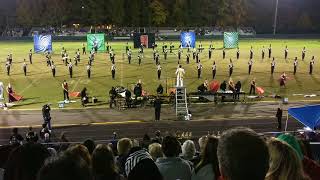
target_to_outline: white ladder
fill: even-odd
[[[187,101],[186,88],[184,87],[176,87],[175,101],[176,105],[176,116],[181,116],[185,117],[188,116],[188,110]]]

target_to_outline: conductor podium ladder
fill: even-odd
[[[188,117],[188,112],[187,101],[186,88],[184,87],[176,87],[175,101],[176,105],[176,116],[179,117],[183,117],[183,119],[188,119],[185,117]]]

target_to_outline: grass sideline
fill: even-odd
[[[107,107],[108,92],[112,86],[122,85],[122,86],[131,88],[141,78],[143,85],[143,89],[154,95],[157,87],[160,83],[164,86],[172,86],[175,80],[175,72],[177,65],[177,49],[173,53],[168,55],[168,59],[164,60],[161,52],[160,59],[162,70],[161,80],[157,79],[156,65],[153,60],[152,53],[152,49],[145,50],[145,54],[140,67],[137,58],[138,50],[133,48],[132,64],[128,64],[127,57],[125,53],[125,42],[109,42],[116,54],[116,65],[117,69],[115,81],[111,77],[111,64],[108,53],[98,53],[93,64],[91,79],[87,79],[86,66],[89,55],[81,56],[81,61],[78,66],[74,66],[74,77],[70,79],[67,67],[63,65],[60,54],[62,46],[67,49],[70,57],[74,56],[76,49],[81,49],[83,42],[53,42],[53,47],[54,53],[52,57],[56,65],[56,78],[52,77],[51,70],[47,65],[43,54],[33,54],[33,63],[31,66],[28,61],[28,55],[29,49],[33,48],[33,42],[9,41],[1,41],[0,44],[0,81],[4,82],[5,86],[10,82],[16,92],[24,97],[23,101],[16,103],[15,109],[40,109],[44,103],[52,103],[52,107],[57,108],[57,102],[62,100],[63,96],[61,86],[62,81],[66,79],[69,84],[70,91],[80,91],[85,86],[88,90],[89,95],[97,97],[101,102],[97,104],[97,107]],[[257,85],[265,88],[266,94],[277,94],[288,97],[290,101],[308,100],[302,96],[293,96],[293,94],[320,94],[320,65],[319,61],[320,53],[320,39],[301,39],[297,40],[285,39],[278,40],[270,39],[248,39],[239,41],[240,53],[240,59],[235,61],[236,53],[236,49],[227,50],[226,55],[226,59],[222,60],[222,50],[218,49],[213,51],[213,55],[211,60],[208,59],[208,48],[211,41],[201,41],[205,49],[200,56],[203,67],[202,78],[198,80],[195,60],[191,58],[190,64],[186,64],[186,50],[183,51],[182,60],[182,64],[186,71],[185,82],[188,92],[195,91],[197,87],[207,78],[210,82],[212,78],[211,71],[211,66],[214,59],[217,64],[217,72],[216,79],[220,81],[228,80],[228,64],[231,57],[234,61],[234,71],[232,78],[235,82],[241,80],[243,91],[248,91],[250,82],[252,78],[256,77]],[[270,67],[271,59],[265,58],[262,62],[261,55],[261,48],[265,45],[267,57],[267,47],[272,43],[273,55],[276,60],[276,67],[274,76],[270,76]],[[5,66],[6,57],[11,51],[13,54],[13,65],[11,68],[11,75],[7,77]],[[286,72],[290,79],[287,84],[286,88],[280,88],[278,80],[281,72]],[[254,62],[251,75],[248,75],[248,69],[249,51],[251,46],[253,46],[254,52]],[[314,73],[311,77],[308,73],[310,58],[314,55],[316,59],[314,67]],[[295,77],[293,74],[293,60],[297,55],[299,62],[298,71]],[[24,57],[28,63],[28,77],[23,76],[22,65]],[[224,45],[222,40],[214,40],[213,44],[215,48],[220,48]],[[301,50],[305,45],[307,50],[305,61],[301,61]],[[289,58],[287,62],[284,59],[284,48],[288,44],[289,52]],[[78,108],[82,106],[77,98],[78,103],[73,103],[66,106],[68,108]],[[162,52],[162,42],[158,42],[158,51]],[[174,41],[175,48],[179,45],[179,41]],[[310,100],[320,100],[319,96]],[[273,100],[270,97],[263,100]],[[133,47],[132,43],[128,44]]]

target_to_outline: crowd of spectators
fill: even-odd
[[[7,29],[3,30],[2,35],[2,36],[7,37],[20,37],[24,36],[24,32],[25,30],[21,28],[13,28],[11,29]]]
[[[125,138],[118,139],[114,133],[114,139],[107,144],[97,144],[92,140],[88,139],[81,144],[71,144],[63,133],[60,143],[53,145],[42,143],[42,137],[38,137],[31,127],[25,138],[15,129],[10,139],[10,145],[0,147],[0,180],[69,180],[73,179],[82,180],[207,180],[223,179],[228,180],[316,180],[320,178],[320,169],[319,162],[314,161],[312,156],[308,149],[308,145],[295,136],[288,134],[282,134],[276,137],[270,137],[262,136],[249,128],[239,127],[224,131],[220,136],[208,135],[202,137],[197,141],[181,138],[175,134],[167,134],[163,136],[158,130],[153,138],[146,134],[140,142],[135,139]]]
[[[142,28],[130,27],[115,27],[111,26],[83,27],[73,26],[75,27],[34,27],[30,29],[16,28],[6,28],[1,34],[5,37],[14,37],[31,36],[35,34],[51,34],[55,36],[84,36],[88,33],[104,33],[108,36],[121,36],[132,37],[134,33],[138,32],[142,32],[155,33],[157,37],[160,36],[180,35],[180,31],[193,31],[199,36],[223,35],[223,32],[228,31],[237,31],[241,35],[254,35],[255,33],[254,29],[250,27],[240,27],[236,29],[232,27],[222,27],[218,26],[210,27],[192,27],[184,28],[162,27],[161,28],[155,27]]]

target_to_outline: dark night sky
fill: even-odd
[[[6,13],[4,14],[14,15],[15,13],[15,6],[16,0],[0,0],[0,13],[2,14]]]

